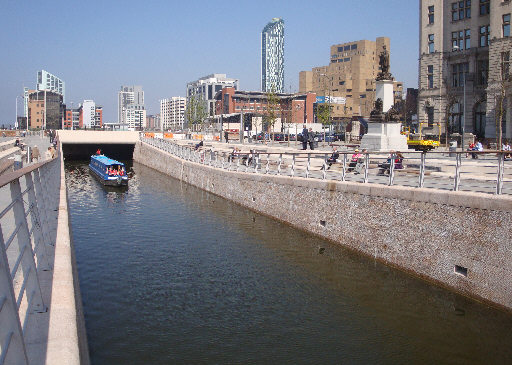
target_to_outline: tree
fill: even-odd
[[[266,97],[267,95],[267,99],[266,112],[264,118],[264,120],[274,133],[274,127],[274,126],[280,113],[281,108],[280,107],[280,100],[275,92],[275,88],[272,87],[271,91],[267,92]],[[276,140],[273,132],[272,134],[272,142]]]
[[[325,126],[330,126],[331,122],[331,117],[330,119],[331,113],[331,105],[326,103],[322,104],[318,104],[316,109],[317,119],[323,126],[324,132],[324,144],[325,142]]]
[[[202,129],[205,121],[209,115],[207,106],[207,102],[197,95],[192,95],[189,99],[187,103],[186,113],[187,123],[192,124],[196,131],[199,125]]]

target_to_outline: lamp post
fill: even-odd
[[[464,69],[462,70],[463,74],[463,117],[461,121],[461,147],[463,151],[464,149],[464,135],[465,131],[466,113],[466,70]],[[461,50],[461,48],[457,45],[456,45],[452,48],[455,50]]]
[[[18,95],[16,96],[15,105],[16,112],[15,123],[15,129],[21,129],[19,125],[18,124],[18,98],[23,98],[23,95]],[[28,124],[28,119],[27,122]]]

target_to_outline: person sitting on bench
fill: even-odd
[[[353,171],[357,164],[359,159],[362,157],[362,154],[360,154],[358,149],[355,149],[354,153],[351,158],[351,160],[349,163],[348,172]]]

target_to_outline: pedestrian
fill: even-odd
[[[45,160],[49,160],[53,158],[51,150],[51,147],[48,147],[47,151],[45,153]]]
[[[303,148],[301,149],[305,150],[307,149],[308,135],[308,128],[307,130],[306,126],[305,124],[302,133],[302,142]]]
[[[311,127],[310,129],[309,127],[308,136],[307,134],[309,145],[311,150],[314,150],[314,134]]]
[[[510,160],[512,157],[512,153],[511,155],[510,151],[512,151],[511,146],[509,144],[508,140],[504,140],[502,148],[502,150],[508,152],[504,154],[504,159],[506,160]]]
[[[228,142],[229,140],[229,135],[228,131],[225,131],[224,134],[224,136],[226,143],[230,143]]]
[[[32,162],[36,162],[38,161],[40,157],[40,153],[38,148],[37,145],[34,145],[31,152],[31,160]]]

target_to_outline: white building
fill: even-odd
[[[141,129],[146,127],[146,113],[144,103],[144,91],[142,90],[142,86],[121,86],[121,89],[118,94],[118,124],[128,124],[129,129]]]
[[[273,18],[264,28],[261,35],[261,90],[265,92],[269,92],[284,93],[284,21],[280,18]]]
[[[164,99],[160,100],[160,116],[163,130],[180,130],[184,127],[186,104],[186,98],[182,97],[170,97],[172,98]]]
[[[206,107],[208,111],[208,115],[212,118],[215,114],[215,95],[225,87],[234,87],[237,91],[239,87],[239,79],[227,78],[225,74],[212,74],[191,82],[187,83],[187,105],[191,105],[190,102],[191,98],[195,98],[206,102]]]
[[[96,111],[96,106],[94,101],[92,100],[84,100],[81,107],[82,107],[82,119],[83,127],[86,128],[91,128],[96,125],[96,119],[95,121]]]
[[[59,78],[52,74],[44,70],[42,70],[37,72],[37,84],[36,89],[41,91],[44,90],[48,90],[56,92],[63,96],[63,100],[65,103],[65,82]]]

